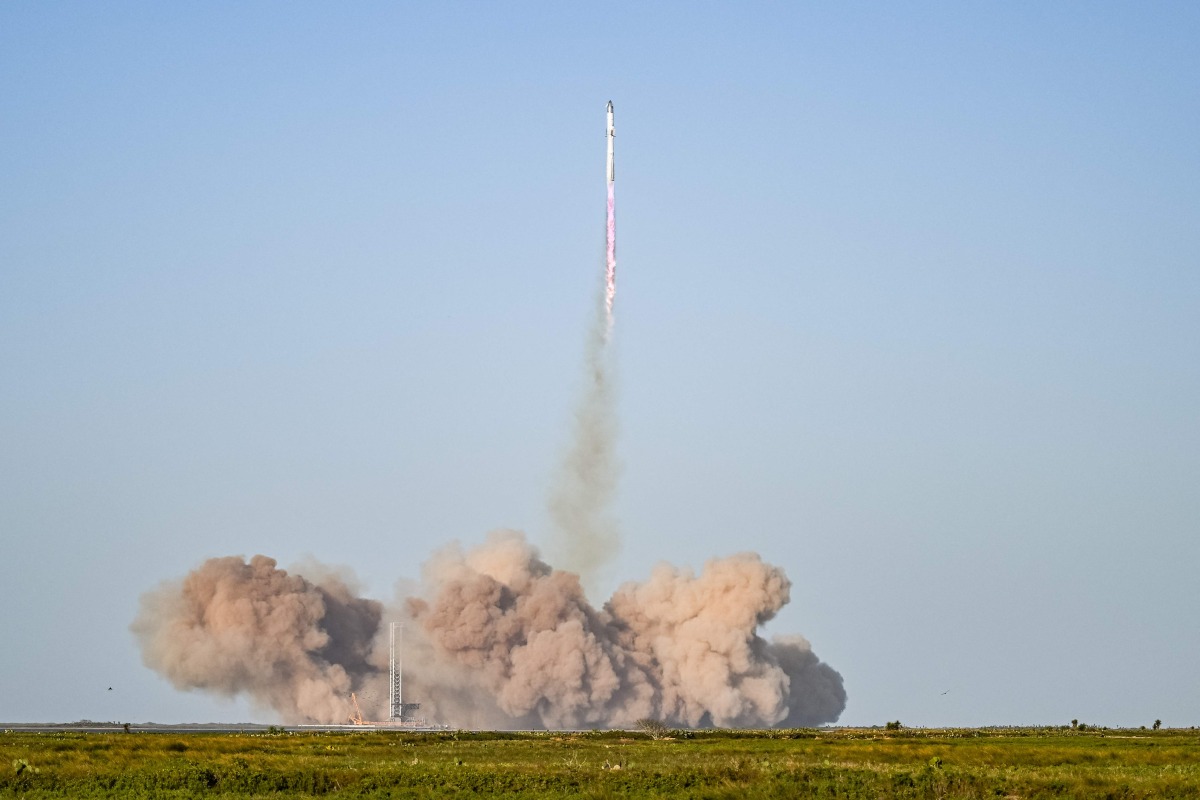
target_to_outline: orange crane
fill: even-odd
[[[354,708],[354,712],[349,717],[349,723],[356,725],[364,725],[364,719],[355,694],[352,691],[351,698]]]

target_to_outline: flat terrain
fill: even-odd
[[[1200,731],[1028,729],[898,730],[861,729],[676,732],[654,740],[645,734],[615,731],[578,733],[263,731],[236,733],[6,731],[0,734],[0,797],[276,797],[322,795],[353,797],[694,797],[717,798],[1200,798]]]

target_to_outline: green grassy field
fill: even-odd
[[[1200,798],[1200,732],[1192,730],[1070,730],[1034,728],[986,730],[899,730],[696,731],[654,741],[646,734],[621,732],[513,734],[485,733],[302,732],[237,734],[69,733],[0,733],[0,797],[276,797],[316,795],[413,798],[498,796],[530,798],[568,797],[851,798]]]

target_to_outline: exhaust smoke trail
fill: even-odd
[[[556,561],[566,569],[581,575],[589,584],[597,578],[599,571],[615,557],[620,545],[619,529],[610,508],[617,486],[619,469],[615,448],[617,428],[614,381],[607,346],[607,325],[604,304],[599,306],[585,346],[585,387],[575,414],[572,440],[552,486],[548,508],[554,526],[550,546]]]
[[[587,337],[585,348],[586,383],[583,396],[576,411],[573,438],[551,493],[549,509],[555,528],[551,545],[556,561],[566,569],[578,573],[592,589],[601,569],[614,558],[620,546],[619,530],[610,509],[617,485],[618,469],[615,452],[617,424],[611,360],[608,351],[613,332],[616,283],[615,171],[614,148],[615,131],[613,105],[609,100],[606,111],[606,181],[607,187],[605,269],[597,315]]]

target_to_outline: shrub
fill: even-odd
[[[644,718],[637,721],[638,728],[652,739],[657,740],[662,739],[668,736],[670,731],[664,723],[659,720],[651,718]]]

